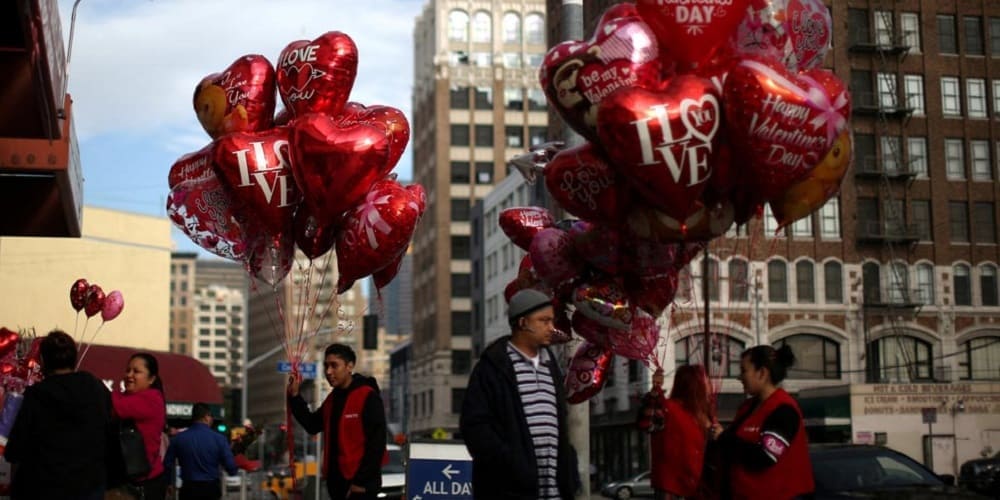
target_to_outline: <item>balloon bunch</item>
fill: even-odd
[[[852,158],[851,107],[846,85],[831,72],[818,68],[829,46],[832,19],[821,0],[706,0],[697,2],[639,0],[612,6],[601,17],[590,40],[563,42],[550,49],[538,75],[550,106],[587,142],[555,153],[541,169],[547,189],[562,207],[582,220],[558,225],[527,208],[509,212],[499,222],[514,242],[529,250],[529,258],[512,288],[541,285],[552,289],[561,304],[573,304],[572,328],[586,340],[571,362],[568,379],[570,402],[585,401],[600,390],[613,354],[648,361],[659,335],[654,321],[673,300],[679,270],[710,240],[759,213],[766,202],[782,227],[812,213],[836,194]]]
[[[0,454],[4,449],[23,400],[23,394],[26,388],[42,379],[40,356],[40,339],[35,336],[33,331],[26,331],[16,332],[0,326],[0,389],[4,392],[0,409]]]
[[[121,313],[124,307],[124,301],[122,293],[116,290],[106,294],[99,285],[89,283],[85,278],[79,278],[70,287],[70,304],[77,313],[73,336],[76,338],[80,311],[84,312],[87,318],[82,332],[79,338],[79,344],[87,343],[87,347],[83,351],[77,363],[78,367],[86,355],[90,345],[103,328],[104,324],[117,318]],[[87,330],[90,318],[98,314],[100,313],[102,321],[89,340],[85,343]]]

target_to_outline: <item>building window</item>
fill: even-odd
[[[825,240],[840,239],[840,235],[839,198],[832,198],[824,204],[820,211],[821,233],[821,238]]]
[[[471,369],[471,352],[467,350],[456,349],[451,351],[451,373],[457,375],[464,375],[470,373]]]
[[[908,12],[903,12],[901,15],[901,25],[903,44],[913,52],[919,53],[921,50],[921,33],[918,13]]]
[[[506,44],[520,44],[521,40],[521,23],[520,16],[516,13],[512,12],[508,12],[504,14],[502,22],[503,32],[503,42]]]
[[[992,111],[995,118],[1000,118],[1000,80],[992,80],[993,103],[993,107]],[[1000,56],[1000,54],[996,55]]]
[[[893,11],[874,11],[875,35],[876,44],[880,46],[889,46],[893,45],[893,34],[894,30],[893,21]]]
[[[989,18],[990,38],[991,55],[995,57],[1000,55],[1000,18],[994,17]]]
[[[908,165],[909,170],[919,178],[925,178],[928,176],[927,143],[925,137],[907,137]]]
[[[494,165],[490,162],[476,162],[475,166],[476,174],[476,184],[491,184],[493,181],[493,175]]]
[[[530,53],[526,55],[527,61],[527,66],[532,69],[537,70],[540,68],[544,59],[544,54],[538,53]]]
[[[864,302],[867,304],[878,304],[882,303],[881,292],[881,278],[880,273],[881,269],[879,264],[874,262],[866,262],[862,267],[862,278]]]
[[[540,89],[528,89],[527,93],[528,97],[528,107],[529,111],[547,111],[546,102],[547,104],[545,93]]]
[[[525,40],[528,45],[543,45],[545,42],[545,30],[544,19],[542,15],[535,13],[530,13],[525,18]]]
[[[843,303],[842,265],[838,262],[831,261],[824,264],[824,283],[825,301],[828,303]]]
[[[533,147],[544,143],[548,140],[547,137],[548,131],[547,127],[537,126],[531,126],[528,128],[530,141],[529,145]]]
[[[737,302],[747,302],[749,299],[749,270],[748,261],[741,259],[735,258],[730,260],[728,265],[729,283],[729,291],[730,301]]]
[[[993,265],[988,264],[980,266],[980,283],[982,306],[995,306],[999,305],[998,300],[997,268]]]
[[[779,230],[779,225],[769,205],[765,205],[763,217],[764,229],[764,237],[769,238],[780,237]]]
[[[901,138],[898,136],[881,136],[881,149],[882,167],[885,172],[889,174],[898,174],[900,171],[900,163],[899,159],[901,152]]]
[[[470,137],[468,124],[453,124],[450,126],[451,136],[451,146],[470,146]]]
[[[989,155],[989,141],[983,140],[972,140],[970,143],[970,152],[972,167],[973,180],[986,181],[992,180],[992,167]]]
[[[911,203],[911,222],[914,226],[918,236],[921,241],[932,241],[931,209],[929,200],[913,200]]]
[[[777,260],[773,260],[768,263],[768,296],[770,302],[788,302],[787,285],[787,264],[783,261]]]
[[[504,95],[505,109],[519,111],[523,110],[524,89],[520,88],[505,88]]]
[[[870,27],[869,14],[866,9],[848,8],[848,23],[852,28],[849,32],[850,45],[868,45],[870,41]]]
[[[473,23],[473,42],[480,43],[490,43],[492,38],[492,19],[489,13],[484,11],[479,11],[474,14]]]
[[[802,303],[815,303],[815,279],[814,266],[812,262],[803,260],[796,263],[796,272],[797,302]]]
[[[521,68],[522,62],[521,53],[517,52],[506,52],[502,54],[502,62],[504,67],[514,69]]]
[[[873,341],[869,346],[871,353],[872,382],[878,383],[899,382],[908,382],[931,379],[933,374],[931,368],[931,344],[910,336],[900,335],[894,335]]]
[[[907,108],[912,109],[912,114],[920,116],[925,114],[925,103],[923,77],[922,75],[904,75],[904,95],[906,100],[905,104]]]
[[[965,180],[965,173],[963,147],[962,139],[945,139],[945,155],[947,176],[949,180]]]
[[[469,220],[470,216],[470,208],[469,199],[450,199],[451,217],[451,221],[460,221],[465,222]]]
[[[451,258],[458,260],[466,260],[470,258],[469,236],[453,235],[451,237]]]
[[[940,54],[957,54],[958,52],[955,19],[954,15],[937,15],[937,21],[938,43]]]
[[[470,184],[470,163],[466,161],[452,161],[450,164],[450,182],[454,184]]]
[[[470,336],[471,332],[471,311],[451,311],[452,333],[453,336]]]
[[[493,56],[491,52],[473,52],[471,55],[472,64],[479,67],[488,67],[492,66],[492,58]]]
[[[475,90],[475,108],[479,110],[493,110],[493,89],[488,87],[477,87]]]
[[[969,267],[962,264],[953,266],[953,284],[955,305],[962,306],[972,306],[971,280]]]
[[[813,238],[812,216],[810,214],[794,222],[791,227],[791,233],[793,237],[808,238]]]
[[[982,18],[977,16],[965,16],[963,19],[964,30],[965,52],[968,55],[984,55],[984,49],[982,27]]]
[[[895,109],[898,105],[896,75],[892,73],[877,73],[879,100],[879,107],[885,109]]]
[[[449,13],[449,27],[448,31],[449,35],[449,41],[460,42],[468,42],[469,17],[466,12],[459,10],[454,10]]]
[[[949,217],[950,241],[953,243],[959,242],[964,243],[969,242],[968,219],[968,207],[966,202],[956,201],[951,201],[949,204]]]
[[[871,72],[866,70],[852,70],[850,76],[850,86],[851,94],[856,106],[863,107],[870,107],[875,105],[874,94],[872,84]]]
[[[960,102],[960,92],[959,81],[957,77],[941,77],[942,107],[943,116],[955,117],[961,115]]]
[[[839,344],[827,338],[810,334],[797,334],[780,340],[773,345],[778,348],[788,344],[796,356],[796,363],[787,372],[787,379],[839,379],[841,375]]]
[[[980,243],[996,243],[996,234],[995,225],[994,206],[993,202],[974,202],[973,207],[973,229],[975,242]]]
[[[932,265],[924,263],[916,266],[916,284],[918,297],[915,298],[917,302],[927,305],[934,304],[935,295],[934,288],[934,269]]]
[[[492,147],[494,143],[493,136],[494,129],[492,125],[481,125],[477,124],[475,127],[475,143],[476,147]]]
[[[889,277],[888,278],[889,285],[889,299],[892,304],[902,304],[907,302],[908,297],[909,281],[908,268],[905,264],[897,262],[888,266]]]
[[[966,78],[967,94],[967,113],[970,118],[987,118],[986,89],[985,80],[978,78]]]
[[[466,388],[451,388],[451,412],[456,415],[461,414],[464,401],[464,397],[466,392]]]
[[[519,126],[505,126],[505,142],[507,147],[516,148],[523,148],[523,127]]]
[[[469,57],[466,51],[460,50],[449,52],[449,65],[452,66],[469,65]]]
[[[860,171],[869,172],[875,172],[878,168],[876,162],[875,139],[873,135],[867,134],[856,134],[855,137],[854,151],[856,168]]]
[[[973,339],[963,344],[964,359],[958,363],[966,371],[961,378],[965,380],[1000,380],[1000,337],[993,336]]]
[[[710,257],[707,262],[708,272],[708,299],[712,301],[718,301],[720,296],[720,287],[719,264],[717,260]]]
[[[711,373],[712,377],[736,378],[740,373],[741,355],[745,347],[745,343],[726,335],[714,332],[710,337],[710,364],[706,367]],[[704,333],[686,336],[675,343],[675,358],[676,366],[692,364],[700,364],[705,365],[703,355],[705,346],[704,339]]]
[[[451,276],[451,297],[466,298],[470,297],[471,293],[471,281],[469,273],[453,273]]]

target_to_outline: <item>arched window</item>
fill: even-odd
[[[964,306],[968,306],[972,305],[970,272],[969,267],[963,264],[953,266],[953,284],[955,305]]]
[[[469,17],[466,12],[459,10],[454,10],[449,13],[449,22],[448,26],[449,40],[459,42],[467,42],[469,39]]]
[[[788,297],[787,288],[788,284],[787,277],[787,267],[785,261],[773,260],[768,263],[768,297],[770,302],[788,302]]]
[[[862,275],[864,299],[865,303],[874,304],[882,303],[881,292],[880,265],[874,262],[866,262],[862,267]]]
[[[747,261],[739,258],[732,258],[728,264],[729,292],[730,301],[737,302],[749,302],[749,270]]]
[[[777,348],[786,344],[790,346],[796,358],[794,366],[789,369],[787,377],[791,379],[837,379],[841,378],[840,352],[838,343],[825,337],[811,334],[797,334],[780,340],[773,345]]]
[[[530,13],[525,18],[525,40],[527,44],[541,45],[545,43],[545,31],[544,19],[542,15],[535,13]]]
[[[931,361],[931,345],[917,338],[904,335],[895,335],[875,340],[869,344],[869,364],[871,383],[902,382],[908,382],[932,379],[933,375]]]
[[[843,279],[842,266],[839,262],[831,261],[824,264],[824,281],[825,301],[828,303],[843,303]]]
[[[902,304],[908,300],[908,292],[909,284],[908,267],[905,263],[895,262],[888,268],[889,297],[893,304]]]
[[[982,305],[987,306],[998,306],[998,296],[997,271],[996,266],[989,264],[985,264],[980,267],[980,284],[982,301]]]
[[[1000,336],[979,337],[962,344],[964,355],[958,364],[964,371],[960,378],[967,380],[1000,380]]]
[[[480,43],[490,43],[492,39],[492,19],[489,13],[484,11],[479,11],[474,14],[473,21],[473,42]]]
[[[512,12],[508,12],[504,14],[502,21],[503,33],[503,42],[506,44],[519,44],[521,41],[521,20],[519,14]]]
[[[797,301],[801,303],[815,303],[815,279],[814,266],[812,262],[805,260],[796,263],[796,273]]]
[[[718,261],[713,258],[708,258],[708,299],[714,301],[718,301],[720,296],[719,290],[720,286],[719,265]]]
[[[745,347],[745,343],[724,334],[713,333],[710,337],[710,365],[706,367],[713,378],[721,377],[732,378],[738,377],[740,372],[740,357]],[[704,364],[704,333],[686,336],[675,343],[675,356],[676,366],[691,364]]]
[[[690,266],[686,266],[678,272],[678,280],[677,291],[675,294],[676,299],[685,302],[689,302],[692,297],[692,292],[693,284],[690,270]]]
[[[933,304],[935,300],[934,266],[923,262],[916,267],[916,284],[918,296],[916,300],[921,303],[927,305]]]

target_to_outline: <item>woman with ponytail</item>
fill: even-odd
[[[778,385],[786,376],[788,368],[794,364],[795,357],[790,347],[785,345],[778,349],[763,345],[746,350],[742,355],[740,379],[749,398],[740,407],[732,424],[724,431],[716,424],[713,428],[713,434],[718,441],[727,470],[729,498],[745,500],[763,499],[784,500],[808,497],[814,490],[813,474],[808,452],[808,444],[801,411],[796,401]]]

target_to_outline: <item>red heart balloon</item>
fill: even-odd
[[[717,94],[710,81],[691,75],[681,75],[672,79],[664,91],[654,91],[636,87],[619,90],[601,102],[598,114],[598,133],[607,155],[644,197],[646,201],[676,218],[683,218],[697,208],[696,203],[710,178],[717,145],[715,139],[721,123],[721,110]]]
[[[770,200],[783,192],[817,165],[832,147],[835,140],[849,126],[851,110],[850,97],[843,83],[831,72],[824,70],[811,70],[795,75],[773,60],[748,58],[741,61],[732,68],[725,84],[725,100],[728,135],[735,149],[734,153],[748,162],[753,184],[764,200]]]
[[[346,218],[336,244],[339,270],[338,293],[342,293],[349,289],[356,280],[369,275],[389,265],[408,247],[417,223],[422,213],[420,205],[412,191],[406,189],[395,181],[386,179],[375,183],[362,201]]]
[[[197,245],[223,258],[239,261],[244,258],[247,248],[247,239],[244,227],[239,218],[243,209],[231,196],[229,192],[221,183],[215,173],[211,172],[209,176],[199,179],[184,181],[173,187],[167,198],[166,210],[171,221]]]
[[[70,294],[70,299],[73,309],[78,312],[84,308],[86,301],[86,296],[89,285],[86,279],[80,278],[71,285]]]
[[[0,328],[0,357],[4,357],[13,352],[16,348],[20,339],[19,333],[5,328]]]
[[[578,146],[560,151],[544,168],[545,181],[548,191],[562,207],[575,216],[592,221],[620,222],[626,213],[629,202],[627,189],[619,179],[617,173],[597,151],[596,147],[587,142]]]
[[[591,141],[597,141],[597,107],[609,94],[622,87],[652,85],[659,81],[661,66],[659,49],[652,31],[636,14],[635,7],[615,7],[607,11],[598,24],[590,41],[564,41],[548,51],[539,72],[540,83],[551,105],[569,126]]]
[[[696,2],[679,0],[637,0],[637,8],[642,19],[648,23],[667,57],[689,67],[708,60],[719,47],[725,43],[746,14],[749,0],[700,0]]]
[[[334,116],[340,113],[348,99],[356,77],[358,62],[358,52],[355,43],[347,34],[337,31],[330,31],[312,41],[302,40],[292,42],[281,51],[278,61],[276,71],[278,91],[286,107],[295,118],[309,113],[327,113]]]
[[[393,280],[400,270],[405,253],[405,252],[399,255],[388,265],[372,274],[373,281],[377,290],[380,290],[389,284]]]
[[[199,121],[207,133],[213,138],[217,138],[228,133],[258,131],[272,128],[275,105],[275,72],[270,62],[263,55],[246,55],[238,59],[222,72],[204,77],[196,88],[193,99],[194,108]]]
[[[614,356],[611,350],[583,341],[570,361],[566,380],[567,392],[567,401],[571,404],[577,404],[588,400],[599,392],[606,381]]]
[[[612,351],[616,354],[630,359],[642,361],[648,363],[656,347],[659,337],[659,328],[654,317],[641,310],[634,310],[634,317],[631,323],[631,330],[612,329],[607,332],[612,346]]]
[[[576,221],[569,230],[576,254],[581,256],[591,267],[613,276],[619,274],[621,266],[622,238],[618,231],[610,227],[596,224],[586,221]]]
[[[333,224],[348,210],[362,200],[376,181],[385,177],[393,167],[390,161],[390,137],[381,126],[357,122],[348,123],[343,126],[335,119],[323,114],[311,114],[295,120],[292,131],[293,174],[306,202],[321,225]]]
[[[540,231],[546,228],[553,227],[555,223],[554,219],[549,211],[540,207],[515,207],[500,211],[498,219],[498,224],[503,231],[514,244],[525,250],[529,250],[533,239]]]
[[[101,287],[95,284],[91,284],[88,288],[84,311],[88,318],[92,317],[101,311],[103,307],[105,298],[105,294],[101,288]]]
[[[278,233],[289,224],[300,198],[289,164],[289,128],[277,127],[263,132],[230,134],[216,141],[214,159],[219,176],[237,199],[243,204],[268,233]]]
[[[631,303],[654,317],[659,317],[665,308],[672,303],[678,286],[678,274],[676,269],[667,269],[660,272],[648,272],[635,279],[626,279],[625,291]]]
[[[338,228],[336,224],[325,226],[321,225],[311,211],[308,204],[300,204],[295,214],[293,222],[293,232],[296,245],[310,260],[321,256],[331,249],[336,240]]]
[[[186,154],[179,158],[172,166],[169,171],[168,178],[168,187],[172,189],[181,182],[200,179],[211,176],[215,177],[213,160],[214,150],[214,142],[197,151]]]
[[[343,112],[337,117],[338,127],[345,128],[360,124],[372,126],[382,130],[388,140],[388,150],[387,169],[391,170],[396,164],[404,152],[410,136],[410,129],[409,124],[403,112],[393,107],[377,105],[368,107],[355,102],[348,102],[345,106]]]

